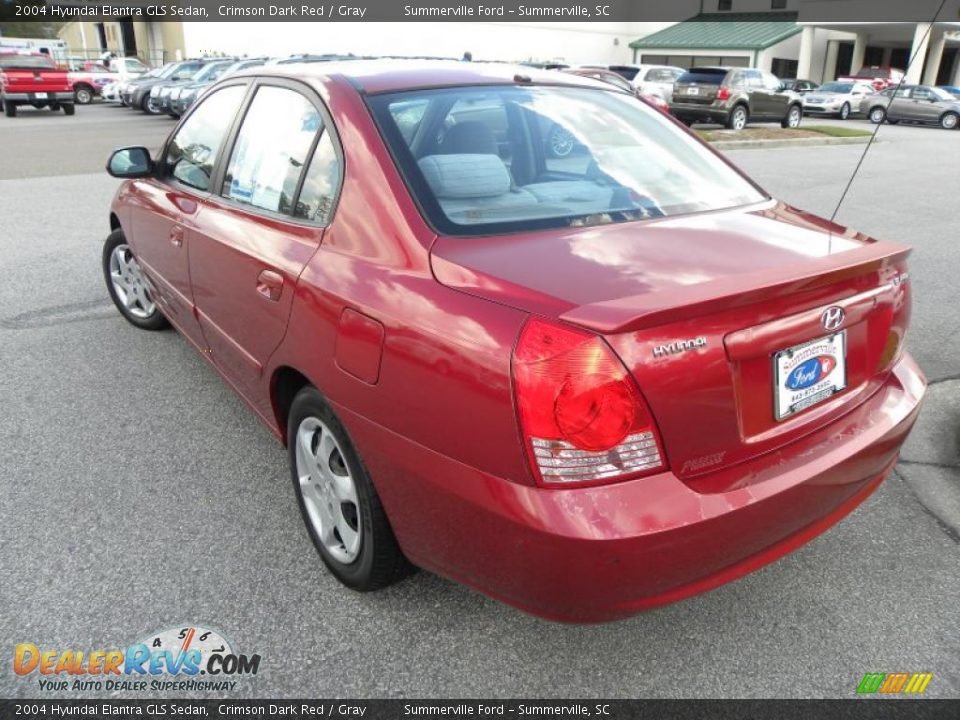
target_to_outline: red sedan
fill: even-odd
[[[334,576],[357,591],[382,588],[419,565],[531,612],[572,622],[613,619],[709,589],[771,562],[822,532],[860,504],[889,473],[917,415],[926,380],[903,347],[911,307],[906,246],[872,239],[778,202],[685,129],[627,94],[572,75],[475,63],[358,62],[259,67],[216,84],[178,125],[156,159],[141,147],[116,151],[109,172],[125,179],[113,203],[102,261],[108,290],[125,319],[150,331],[171,324],[191,342],[288,449],[292,481],[309,535]],[[575,148],[561,158],[551,154],[544,137],[557,125],[576,137]]]

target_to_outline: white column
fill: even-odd
[[[954,67],[954,72],[953,79],[950,85],[956,86],[960,86],[960,53],[955,54]]]
[[[852,56],[850,74],[855,74],[862,68],[864,61],[867,38],[866,33],[860,32],[856,34]]]
[[[926,65],[923,77],[923,83],[929,85],[936,85],[936,81],[940,64],[941,63],[946,40],[944,32],[941,31],[933,36],[927,57]]]
[[[797,79],[810,79],[812,58],[816,28],[809,25],[805,25],[802,30],[798,60]]]
[[[918,23],[915,30],[913,41],[909,57],[912,59],[911,65],[907,71],[905,81],[908,84],[916,84],[920,83],[926,55],[930,39],[929,35],[931,28],[931,23]]]
[[[827,44],[827,48],[824,67],[821,82],[828,82],[836,79],[836,66],[838,57],[839,41],[835,40],[829,40]]]

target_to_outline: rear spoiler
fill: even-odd
[[[628,297],[580,306],[561,314],[560,320],[604,334],[629,332],[760,302],[787,294],[801,293],[865,274],[902,261],[911,253],[911,247],[888,241],[878,241],[859,248],[781,268],[716,279],[709,282],[673,288],[669,291]]]

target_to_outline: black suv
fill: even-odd
[[[687,125],[697,122],[719,123],[736,130],[742,129],[749,122],[779,122],[785,129],[799,126],[803,115],[801,96],[789,88],[773,74],[752,68],[713,67],[691,68],[677,79],[670,105],[672,114]]]

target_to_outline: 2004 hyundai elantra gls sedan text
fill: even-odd
[[[125,319],[145,330],[172,324],[198,349],[288,448],[292,479],[308,532],[332,574],[357,591],[383,587],[419,565],[533,613],[570,622],[613,619],[715,587],[772,561],[819,534],[859,505],[890,472],[918,411],[926,380],[903,347],[910,311],[907,247],[869,238],[776,201],[679,124],[614,87],[574,76],[476,64],[355,62],[257,68],[216,84],[180,122],[155,160],[144,148],[125,148],[110,157],[109,171],[126,179],[113,203],[103,261],[108,290]],[[557,126],[577,139],[573,152],[556,158],[546,140]]]

